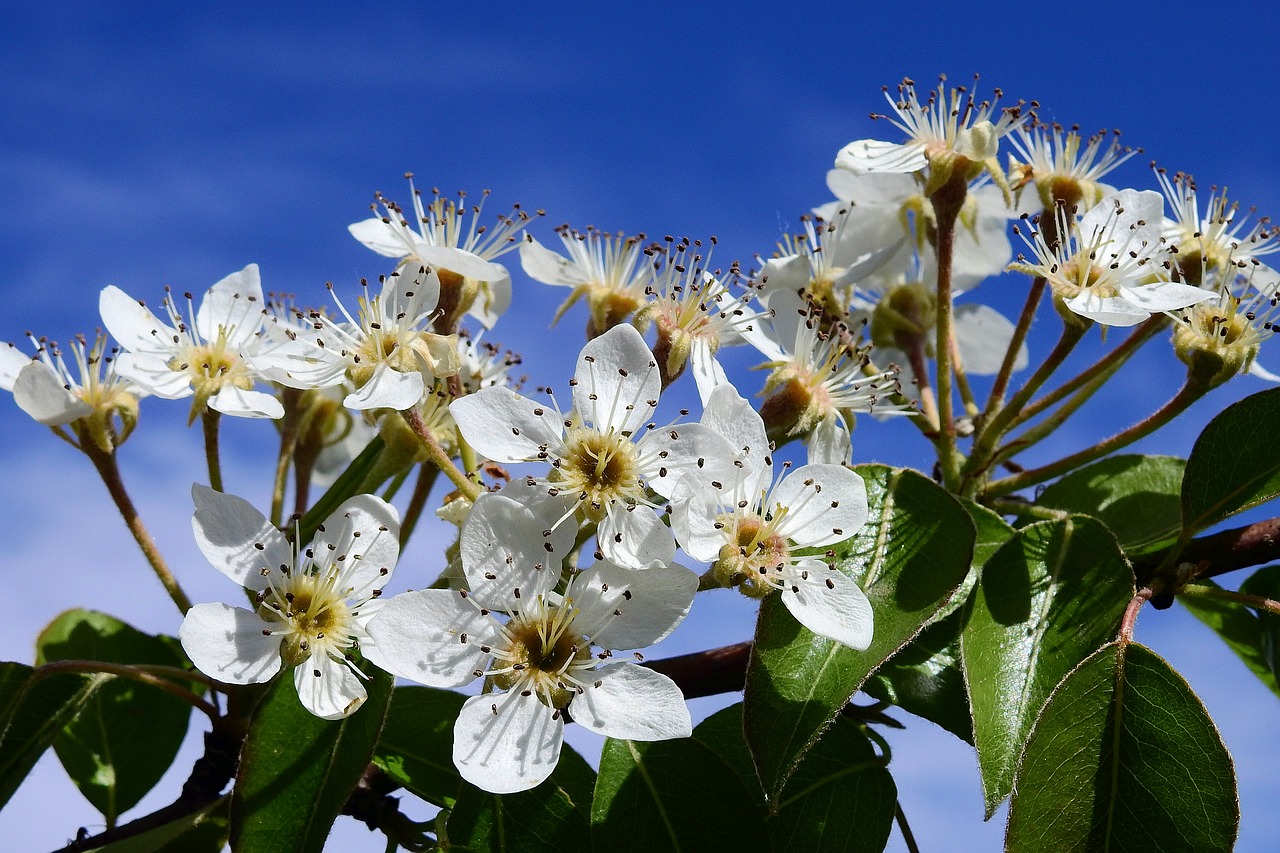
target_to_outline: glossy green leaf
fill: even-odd
[[[114,824],[119,815],[137,803],[169,769],[186,734],[192,710],[191,705],[155,687],[125,678],[115,678],[96,692],[54,741],[54,748],[69,776],[89,802],[103,814],[109,827]],[[64,660],[85,660],[184,667],[186,660],[174,638],[150,636],[114,618],[94,611],[72,610],[59,615],[37,638],[37,663]]]
[[[392,677],[370,666],[371,678],[365,682],[369,695],[363,706],[344,720],[328,721],[315,717],[299,703],[291,674],[287,672],[277,679],[257,709],[242,751],[231,807],[231,845],[239,853],[287,853],[321,850],[333,823],[369,763],[391,699]]]
[[[221,853],[226,847],[229,829],[230,793],[216,800],[207,807],[180,819],[135,836],[92,849],[91,853]]]
[[[1131,554],[1143,553],[1168,544],[1177,537],[1182,525],[1180,494],[1186,461],[1168,456],[1119,455],[1106,458],[1070,473],[1046,488],[1036,500],[1039,505],[1095,517],[1109,527],[1124,550]]]
[[[1187,463],[1181,497],[1184,535],[1189,536],[1233,514],[1265,502],[1280,493],[1280,442],[1275,442],[1274,425],[1280,421],[1280,389],[1272,389],[1251,396],[1228,407],[1211,421],[1197,439]]]
[[[1064,680],[1047,703],[1020,760],[1006,835],[1006,849],[1015,853],[1056,853],[1078,850],[1146,851],[1201,853],[1231,850],[1238,829],[1239,813],[1232,762],[1206,710],[1182,678],[1166,662],[1142,645],[1113,643],[1098,650]]]
[[[23,663],[0,663],[0,807],[6,804],[39,758],[66,724],[88,703],[97,690],[114,678],[106,675],[64,674],[32,680],[33,669]]]
[[[468,784],[463,784],[447,823],[448,843],[481,853],[540,853],[551,850],[573,853],[590,850],[590,814],[595,774],[581,757],[566,745],[562,749],[559,762],[551,777],[534,789],[514,794],[498,795],[488,793]]]
[[[646,743],[609,739],[604,746],[592,809],[592,837],[594,849],[611,853],[649,853],[656,850],[689,851],[731,850],[740,853],[771,850],[762,811],[735,772],[712,751],[693,738]]]
[[[1177,596],[1177,601],[1199,620],[1211,628],[1269,690],[1280,697],[1280,685],[1277,681],[1276,667],[1276,627],[1266,623],[1272,620],[1280,622],[1280,618],[1270,614],[1256,614],[1240,603],[1216,598],[1186,594]],[[1197,585],[1218,587],[1212,580],[1197,580]],[[1275,579],[1277,567],[1262,570]],[[1253,594],[1268,594],[1262,591]]]
[[[973,589],[987,560],[1016,532],[1001,516],[971,501],[960,499],[976,525],[977,533],[971,570],[964,583],[943,610],[941,619],[935,617],[921,633],[873,674],[861,687],[864,692],[936,724],[967,742],[972,744],[972,717],[961,664],[960,633],[968,621]]]
[[[869,522],[845,543],[837,545],[837,567],[861,584],[871,603],[876,623],[871,646],[863,653],[815,635],[799,626],[776,595],[763,601],[746,680],[744,726],[758,772],[770,799],[775,801],[792,770],[828,724],[875,669],[905,645],[946,605],[968,574],[974,549],[975,527],[964,507],[941,487],[917,472],[874,465],[856,468],[866,482],[870,507]]]
[[[896,786],[884,762],[858,724],[843,716],[837,716],[816,745],[806,755],[784,788],[775,819],[767,824],[776,851],[841,851],[845,853],[876,853],[884,849],[893,825],[897,795]]]
[[[1256,614],[1262,631],[1261,649],[1274,679],[1280,679],[1280,615],[1266,610],[1257,610]],[[1243,581],[1240,586],[1240,592],[1274,600],[1280,600],[1280,565],[1272,565],[1260,569]]]
[[[408,790],[427,801],[443,807],[452,807],[462,780],[452,761],[453,726],[466,697],[455,692],[420,686],[402,686],[394,689],[386,721],[373,756],[373,763]]]
[[[757,776],[750,751],[746,743],[743,725],[743,703],[735,703],[703,720],[694,729],[693,738],[716,754],[738,777],[758,805],[765,807],[764,793]]]
[[[962,654],[974,722],[974,733],[988,819],[1011,790],[1017,758],[1046,699],[1064,676],[1114,636],[1125,609],[1135,592],[1133,576],[1112,534],[1098,521],[1083,515],[1063,520],[1040,522],[1025,527],[986,563],[969,623],[962,634]]]

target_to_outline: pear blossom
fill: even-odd
[[[381,279],[379,294],[370,296],[367,281],[355,317],[334,296],[343,319],[338,320],[321,311],[297,312],[295,325],[280,324],[283,337],[258,358],[267,376],[285,386],[305,389],[331,387],[349,380],[355,389],[343,399],[344,405],[357,410],[410,408],[421,400],[430,379],[455,375],[459,368],[456,336],[435,334],[425,329],[437,310],[441,282],[434,271],[421,266],[413,273],[395,273]]]
[[[867,521],[868,507],[865,484],[857,474],[841,465],[811,464],[795,468],[776,482],[763,420],[729,385],[716,388],[703,419],[731,430],[744,450],[739,457],[746,474],[731,488],[716,489],[692,478],[684,480],[673,503],[672,523],[683,549],[694,559],[712,563],[712,573],[722,586],[736,586],[746,595],[759,598],[779,590],[785,606],[799,622],[813,632],[858,650],[866,650],[872,638],[873,613],[866,595],[853,580],[817,556],[797,554],[798,549],[832,545],[852,537]]]
[[[217,282],[208,290],[189,323],[168,294],[163,305],[169,323],[162,322],[149,309],[116,286],[109,286],[100,293],[99,308],[105,327],[126,351],[114,361],[117,373],[152,394],[169,400],[195,396],[190,415],[191,421],[207,407],[232,416],[281,418],[285,410],[273,395],[252,389],[260,374],[255,361],[266,313],[257,264],[251,264]],[[192,297],[186,293],[190,317]]]
[[[429,686],[453,689],[482,677],[487,691],[466,700],[454,728],[453,761],[464,779],[485,790],[503,795],[529,789],[546,779],[555,769],[562,746],[565,712],[586,729],[614,738],[647,741],[686,737],[692,733],[691,719],[679,687],[666,676],[628,661],[610,662],[616,649],[642,649],[668,636],[687,614],[697,589],[697,576],[683,567],[663,564],[638,573],[603,561],[570,578],[561,595],[548,590],[528,566],[508,567],[493,580],[463,552],[463,566],[474,591],[431,589],[405,593],[389,599],[368,629],[375,643],[366,655],[386,671]],[[536,534],[514,549],[534,553],[540,550]],[[521,536],[513,531],[505,540],[515,543]],[[543,573],[558,578],[558,571]]]
[[[570,296],[557,310],[552,321],[553,326],[576,301],[585,298],[589,313],[587,336],[593,338],[622,322],[646,303],[653,276],[644,234],[630,236],[606,233],[593,228],[581,233],[562,224],[557,230],[568,256],[562,256],[545,247],[527,233],[520,249],[522,267],[530,278],[545,284],[572,288]]]
[[[1037,257],[1033,263],[1021,258],[1010,268],[1045,278],[1057,299],[1066,309],[1084,318],[1107,325],[1123,327],[1136,325],[1156,313],[1182,309],[1216,297],[1212,291],[1169,279],[1168,256],[1161,236],[1163,200],[1159,192],[1124,190],[1107,197],[1077,220],[1062,208],[1058,207],[1055,245],[1051,247],[1044,234],[1037,231],[1030,240]]]
[[[701,399],[704,404],[714,386],[730,381],[715,356],[721,346],[744,344],[741,332],[753,324],[761,312],[749,306],[750,292],[734,296],[723,282],[720,270],[713,273],[705,269],[710,255],[701,254],[701,242],[685,239],[668,248],[666,261],[655,275],[656,281],[650,290],[651,299],[636,315],[634,323],[643,329],[652,321],[657,333],[656,354],[664,387],[674,381],[689,363]],[[736,266],[728,275],[737,275]]]
[[[1260,292],[1249,286],[1247,279],[1240,281],[1235,268],[1229,265],[1225,270],[1209,273],[1202,283],[1213,284],[1217,297],[1180,310],[1166,312],[1174,320],[1173,341],[1175,353],[1191,369],[1215,386],[1241,372],[1272,382],[1280,382],[1280,377],[1263,367],[1256,358],[1263,342],[1272,337],[1280,326],[1280,293]]]
[[[384,256],[399,259],[398,272],[404,273],[422,265],[436,269],[450,304],[441,306],[445,314],[469,314],[490,329],[511,304],[511,280],[506,268],[493,260],[516,247],[517,233],[529,223],[531,216],[517,205],[510,216],[500,216],[494,226],[479,225],[486,190],[480,204],[468,207],[463,192],[456,202],[442,198],[434,188],[432,202],[424,204],[421,193],[413,186],[412,175],[408,175],[415,221],[411,223],[405,211],[396,203],[378,194],[372,209],[383,213],[350,225],[347,230],[363,245]],[[445,325],[451,328],[458,317],[449,317]]]
[[[771,370],[765,384],[762,415],[775,442],[805,436],[810,461],[842,464],[851,456],[851,438],[846,419],[857,411],[891,413],[906,411],[891,399],[900,389],[897,368],[880,371],[872,369],[867,347],[856,347],[857,336],[840,323],[822,329],[821,314],[795,292],[781,290],[768,295],[769,316],[743,336],[769,360],[763,365]]]
[[[184,649],[198,669],[213,679],[232,684],[266,683],[283,669],[290,669],[302,705],[318,717],[338,720],[354,712],[367,698],[360,671],[349,655],[356,650],[369,651],[368,623],[382,603],[375,600],[390,577],[399,554],[399,517],[394,507],[372,495],[358,495],[341,504],[318,529],[314,541],[303,549],[292,544],[246,500],[197,484],[191,489],[196,508],[192,523],[197,545],[213,566],[254,594],[257,605],[255,611],[218,603],[197,604],[188,611],[178,634]]]
[[[478,452],[500,463],[541,462],[552,466],[546,477],[530,479],[562,502],[564,517],[576,516],[581,523],[595,524],[597,540],[605,559],[630,568],[643,568],[655,563],[669,563],[675,554],[670,532],[659,518],[660,503],[649,493],[666,498],[686,473],[717,480],[736,476],[730,461],[732,450],[722,438],[699,424],[675,424],[662,428],[645,423],[657,407],[660,390],[659,372],[654,356],[634,326],[619,325],[592,340],[582,349],[572,385],[574,410],[565,415],[552,403],[535,402],[503,386],[492,386],[453,401],[449,409],[464,439]]]
[[[1078,206],[1083,210],[1093,207],[1116,189],[1100,182],[1102,178],[1139,152],[1119,144],[1118,131],[1112,134],[1101,132],[1084,139],[1076,126],[1068,130],[1058,125],[1048,125],[1033,121],[1017,128],[1010,140],[1022,161],[1012,163],[1010,171],[1020,195],[1022,186],[1033,185],[1043,210],[1052,211],[1060,204],[1068,208]]]
[[[1179,277],[1190,284],[1198,285],[1214,272],[1220,281],[1230,275],[1247,280],[1260,292],[1273,293],[1280,287],[1280,274],[1260,259],[1280,251],[1280,230],[1263,217],[1250,224],[1248,214],[1240,215],[1238,203],[1229,201],[1225,190],[1211,190],[1202,215],[1196,185],[1191,176],[1180,173],[1169,176],[1163,169],[1156,169],[1157,178],[1173,215],[1163,221],[1162,235],[1171,248]]]
[[[958,173],[967,181],[986,170],[1008,196],[1007,184],[997,159],[999,140],[1028,119],[1019,105],[1001,110],[997,117],[995,101],[979,101],[964,87],[945,88],[944,77],[938,88],[929,92],[924,104],[920,102],[913,81],[908,79],[898,85],[896,99],[885,87],[884,92],[893,114],[879,117],[887,118],[907,135],[907,142],[894,143],[870,139],[857,140],[846,145],[836,156],[835,166],[857,174],[921,172],[929,168],[924,193],[931,195]],[[1003,94],[996,88],[995,100]]]
[[[12,392],[18,406],[39,423],[55,428],[80,422],[82,439],[87,437],[106,453],[125,440],[136,424],[139,398],[147,393],[119,375],[115,368],[116,350],[109,348],[106,335],[99,332],[91,346],[84,337],[77,337],[70,345],[70,365],[57,343],[29,335],[36,354],[31,358],[9,343],[0,344],[0,389]]]

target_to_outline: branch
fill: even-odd
[[[1192,540],[1178,555],[1177,562],[1191,564],[1196,567],[1191,579],[1209,578],[1235,570],[1263,564],[1280,558],[1280,516]],[[1139,574],[1139,582],[1145,582],[1163,564],[1169,553],[1167,549],[1146,557],[1135,569]]]
[[[671,678],[680,688],[686,699],[739,691],[743,689],[752,643],[748,641],[718,648],[645,663],[644,665]]]

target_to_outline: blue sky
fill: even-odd
[[[532,230],[545,243],[560,222],[659,235],[718,236],[717,263],[768,252],[802,212],[828,198],[823,177],[839,147],[855,138],[896,135],[867,114],[885,109],[879,90],[909,74],[927,86],[943,71],[957,83],[981,72],[983,91],[1000,85],[1009,101],[1038,99],[1041,117],[1091,129],[1120,127],[1128,144],[1145,149],[1115,181],[1151,188],[1146,160],[1191,173],[1263,212],[1280,211],[1280,173],[1273,155],[1280,117],[1265,92],[1276,47],[1260,4],[1233,4],[1234,14],[1209,15],[1187,3],[1162,4],[1159,16],[1124,4],[1088,2],[1065,7],[916,4],[913,18],[884,4],[815,11],[758,4],[549,5],[532,12],[393,3],[346,12],[334,4],[220,5],[218,12],[175,11],[168,3],[69,4],[48,8],[0,2],[5,39],[0,72],[0,340],[18,340],[27,329],[63,340],[96,327],[96,293],[108,283],[155,303],[164,284],[197,292],[249,262],[261,264],[264,287],[320,303],[325,280],[349,292],[359,277],[385,272],[383,262],[347,236],[346,225],[365,216],[375,190],[407,200],[404,171],[444,191],[493,189],[492,213],[518,203],[549,212]],[[70,450],[0,399],[0,535],[7,544],[0,573],[22,605],[0,634],[4,659],[28,660],[35,631],[66,606],[95,605],[153,631],[176,632],[177,620],[108,511],[101,487]],[[1181,669],[1208,704],[1240,766],[1244,816],[1240,850],[1263,850],[1280,827],[1273,809],[1277,705],[1208,633],[1178,611],[1144,613],[1138,634]],[[147,401],[140,435],[124,449],[127,478],[138,485],[143,512],[196,600],[221,600],[229,591],[191,546],[187,489],[200,474],[198,437],[180,425],[186,405]],[[893,742],[904,803],[925,849],[955,849],[955,838],[972,838],[974,850],[998,845],[999,822],[982,826],[973,754],[921,721]],[[544,330],[561,292],[547,293],[517,274],[515,316],[492,336],[526,354],[525,369],[539,382],[563,382],[581,338],[575,314],[550,334]],[[0,817],[0,835],[23,849],[49,847],[94,817],[55,765],[47,762]],[[1119,397],[1080,412],[1061,439],[1073,448],[1142,416],[1176,389],[1182,370],[1158,341],[1122,375]],[[909,430],[866,423],[855,432],[856,460],[927,466],[920,442],[897,440]],[[1186,455],[1197,430],[1219,406],[1264,386],[1240,379],[1140,449]],[[261,459],[267,427],[232,425],[227,441],[247,460]],[[248,461],[230,465],[229,482],[251,497],[264,494],[263,475]],[[983,298],[1012,315],[1021,301],[1012,278],[984,287]],[[745,638],[747,611],[728,603],[722,631],[705,644]],[[59,821],[30,821],[29,808],[59,802]],[[1055,325],[1046,317],[1032,340],[1042,354]],[[377,846],[356,826],[349,845]],[[1264,363],[1280,369],[1280,352],[1262,350]],[[155,801],[171,798],[180,776]]]

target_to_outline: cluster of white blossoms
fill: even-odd
[[[179,638],[197,668],[223,684],[262,683],[287,672],[304,707],[326,720],[346,717],[365,701],[369,665],[439,689],[476,685],[455,726],[454,760],[465,780],[501,794],[536,786],[556,767],[566,720],[615,738],[651,740],[689,736],[692,724],[679,687],[639,658],[687,618],[698,590],[730,586],[755,599],[776,594],[798,622],[822,638],[865,651],[875,635],[871,601],[837,551],[869,519],[867,488],[852,469],[856,413],[920,418],[926,436],[945,433],[929,387],[931,375],[1005,374],[1026,366],[1025,330],[970,297],[983,281],[1012,269],[1032,276],[1072,330],[1170,320],[1179,357],[1212,383],[1246,371],[1275,380],[1255,359],[1276,326],[1278,274],[1261,260],[1280,247],[1265,219],[1251,224],[1216,190],[1203,211],[1190,178],[1159,173],[1160,192],[1110,187],[1101,180],[1131,156],[1114,138],[1041,125],[1021,105],[1001,110],[964,89],[941,87],[922,99],[908,80],[889,99],[905,141],[857,140],[840,150],[826,184],[833,194],[751,270],[710,268],[711,241],[662,239],[560,227],[563,254],[524,232],[536,220],[519,208],[486,224],[481,206],[411,190],[409,206],[378,195],[373,216],[350,226],[351,235],[395,266],[345,303],[331,284],[332,308],[296,308],[286,299],[266,299],[254,263],[216,282],[202,297],[165,295],[158,315],[117,286],[103,289],[98,305],[107,333],[67,348],[29,335],[35,354],[0,345],[0,382],[21,408],[102,462],[136,430],[140,398],[191,399],[189,420],[204,419],[212,485],[193,487],[195,539],[212,565],[249,592],[252,608],[200,603],[187,611]],[[510,371],[522,362],[487,339],[522,296],[498,258],[514,250],[528,279],[571,291],[553,323],[584,302],[586,334],[563,405],[546,387],[527,395]],[[219,415],[281,420],[282,452],[272,519],[220,488],[215,439]],[[452,482],[436,512],[459,528],[438,581],[402,565],[417,590],[383,597],[409,532],[431,497],[429,477],[404,513],[367,491],[402,481],[416,464]],[[754,347],[766,372],[754,407],[725,366],[727,347]],[[345,489],[321,524],[304,525],[311,481]],[[667,419],[659,404],[682,391],[703,408]],[[295,466],[296,518],[283,519],[284,471]],[[1008,222],[1018,219],[1030,255],[1013,258]],[[775,453],[794,440],[803,459],[775,463]],[[701,576],[677,563],[679,552],[707,567]],[[1010,135],[1014,151],[1001,167],[1000,142]]]

